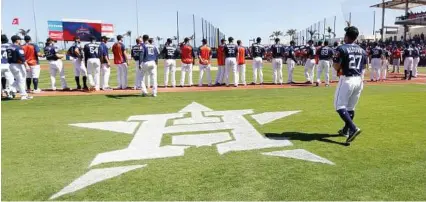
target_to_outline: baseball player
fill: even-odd
[[[328,47],[329,44],[328,41],[326,41],[324,42],[324,46],[322,46],[322,41],[318,42],[321,47],[318,49],[317,54],[317,55],[319,59],[319,64],[317,70],[317,77],[316,86],[319,86],[321,83],[321,76],[323,71],[325,75],[325,79],[326,87],[330,86],[329,85],[329,70],[331,66],[331,62],[330,61],[333,57],[333,55],[334,53],[332,48]]]
[[[391,55],[391,53],[387,50],[385,45],[383,45],[382,48],[384,52],[384,57],[380,72],[380,77],[381,75],[380,79],[381,81],[385,81],[387,77],[388,68],[389,62]]]
[[[62,88],[64,90],[70,90],[67,86],[64,69],[63,66],[62,57],[63,59],[64,55],[58,53],[58,48],[54,44],[56,41],[50,38],[47,38],[46,43],[46,45],[44,49],[44,54],[49,63],[49,67],[51,83],[51,88],[54,92],[56,89],[56,78],[55,78],[58,72],[59,72]]]
[[[225,62],[224,49],[226,44],[226,40],[225,39],[221,39],[221,43],[218,47],[217,51],[217,55],[218,71],[216,77],[215,85],[217,86],[224,85],[225,71]]]
[[[2,56],[1,61],[1,67],[2,85],[2,89],[5,94],[7,98],[11,99],[15,97],[15,94],[16,90],[12,85],[14,81],[14,79],[13,75],[10,70],[8,60],[7,50],[11,45],[12,44],[8,43],[8,39],[6,35],[2,34],[1,37],[1,52]]]
[[[163,55],[165,59],[164,72],[164,84],[165,88],[167,88],[169,81],[169,75],[171,72],[171,82],[173,89],[176,85],[176,57],[177,59],[179,53],[178,52],[175,46],[172,45],[172,39],[168,38],[164,47],[162,51],[162,55]]]
[[[150,39],[149,35],[146,35],[146,34],[142,36],[142,41],[143,41],[141,45],[142,45],[143,48],[144,44],[148,44],[148,40]],[[147,88],[150,88],[151,86],[150,76],[147,74],[144,76],[147,78],[143,79],[147,82],[146,83]],[[142,76],[142,75],[143,74],[139,75]],[[141,78],[140,80],[142,80]]]
[[[30,68],[25,59],[24,52],[21,48],[20,43],[21,43],[21,39],[19,36],[15,35],[11,37],[12,45],[10,45],[6,50],[7,58],[9,65],[10,63],[9,68],[11,72],[16,80],[16,85],[19,91],[21,96],[21,100],[27,100],[32,99],[32,97],[28,95],[25,89],[25,83],[26,73],[29,68]]]
[[[113,45],[112,50],[114,57],[114,62],[117,66],[117,75],[118,89],[126,89],[128,85],[127,77],[128,71],[127,55],[125,50],[125,46],[123,43],[123,36],[118,34],[117,38],[117,42]]]
[[[380,80],[380,73],[382,65],[383,65],[384,55],[383,49],[379,47],[377,42],[376,41],[373,45],[373,47],[370,52],[371,63],[372,71],[370,75],[370,80],[375,82],[379,80]]]
[[[331,63],[332,65],[330,66],[333,66],[334,54],[336,52],[338,45],[339,47],[339,42],[335,41],[337,42],[334,42],[333,47],[333,57],[331,61]],[[334,68],[330,68],[332,69],[332,77],[331,81],[332,80],[331,82],[338,80],[337,77],[337,72]]]
[[[286,60],[288,72],[288,77],[287,84],[294,84],[293,77],[293,71],[296,63],[295,52],[294,48],[295,42],[291,40],[290,45],[286,51],[285,55],[286,55],[287,60]]]
[[[264,46],[260,44],[261,42],[261,38],[257,36],[256,43],[253,43],[251,49],[251,54],[253,58],[253,65],[252,63],[253,69],[253,80],[252,84],[255,85],[256,85],[257,81],[257,76],[259,71],[259,76],[260,84],[263,84],[263,70],[262,72],[263,66],[263,58],[265,55],[265,51],[266,53]]]
[[[392,53],[393,59],[393,69],[391,73],[395,73],[395,68],[398,74],[399,72],[399,71],[401,60],[401,52],[399,48],[395,46]]]
[[[419,45],[415,44],[413,50],[414,48],[413,55],[413,64],[412,77],[416,78],[417,76],[418,70],[418,66],[420,59],[420,52]]]
[[[344,135],[348,135],[346,142],[349,144],[351,142],[361,133],[361,129],[354,124],[355,108],[361,94],[363,88],[362,71],[367,62],[367,54],[361,47],[354,43],[360,33],[356,27],[352,26],[345,28],[345,35],[344,39],[345,43],[337,48],[334,64],[336,71],[341,73],[335,95],[334,102],[335,109],[345,123],[344,128],[339,131],[339,134]]]
[[[246,49],[243,45],[241,40],[237,40],[238,50],[237,68],[237,71],[239,75],[242,85],[246,86],[246,76],[245,74],[246,70],[245,57],[248,55],[248,51]]]
[[[102,90],[107,91],[109,91],[113,89],[109,87],[110,68],[110,64],[109,57],[108,48],[106,44],[108,41],[108,37],[104,36],[102,36],[101,39],[101,43],[99,47],[100,49],[100,58],[101,62],[100,75],[100,86]]]
[[[190,39],[189,38],[185,38],[184,41],[185,42],[181,44],[181,60],[182,64],[181,71],[182,73],[180,85],[182,87],[184,87],[184,85],[186,73],[188,73],[188,81],[190,88],[193,84],[192,75],[192,70],[193,66],[195,63],[195,54],[193,48],[189,43]]]
[[[142,71],[141,83],[142,87],[142,96],[147,96],[147,90],[145,84],[145,80],[147,74],[150,78],[153,83],[152,86],[152,96],[155,97],[157,96],[157,74],[158,54],[158,49],[153,44],[153,40],[149,38],[148,43],[144,44],[143,48],[140,53],[140,58],[139,56],[140,61],[144,61],[142,66],[140,66]]]
[[[272,52],[272,56],[273,76],[273,83],[282,85],[283,81],[282,71],[283,61],[284,46],[281,44],[280,43],[280,39],[278,38],[275,39],[275,43],[271,48]]]
[[[210,60],[212,56],[211,48],[207,45],[207,39],[203,39],[202,41],[203,45],[199,47],[198,56],[200,66],[199,67],[200,74],[199,77],[199,87],[202,87],[203,83],[203,75],[205,71],[207,75],[207,77],[208,86],[212,85],[211,73],[210,68]]]
[[[228,40],[229,44],[225,45],[224,53],[225,51],[225,76],[226,82],[225,82],[227,87],[229,86],[230,74],[231,70],[233,72],[234,76],[234,86],[237,87],[238,87],[239,77],[238,79],[237,66],[237,62],[236,58],[238,58],[238,47],[234,42],[233,43],[234,39],[233,37],[229,37]]]
[[[90,36],[90,43],[86,44],[84,47],[84,52],[85,64],[87,68],[89,81],[92,90],[99,91],[100,89],[100,65],[101,67],[100,58],[101,53],[100,46],[100,45],[96,43],[96,37],[94,36]]]
[[[31,93],[31,82],[33,82],[34,88],[33,93],[40,93],[41,91],[38,87],[38,83],[40,72],[39,58],[37,58],[43,56],[41,55],[39,47],[35,44],[31,43],[31,37],[27,35],[27,36],[24,37],[26,44],[22,46],[27,64],[30,66],[29,71],[26,72],[26,83],[27,91]]]
[[[136,90],[140,90],[141,88],[141,69],[139,68],[140,64],[139,55],[141,54],[139,53],[143,47],[142,46],[142,40],[141,38],[137,38],[136,41],[136,45],[132,46],[131,56],[135,61],[136,65],[135,72],[135,84],[134,89]]]
[[[80,37],[78,37],[78,36],[74,38],[74,44],[70,47],[67,54],[74,58],[73,63],[74,66],[75,80],[77,87],[78,90],[82,89],[80,83],[80,75],[82,76],[83,84],[83,88],[85,91],[89,90],[87,86],[87,70],[84,62],[83,61],[83,49],[80,45]]]
[[[312,84],[314,78],[315,62],[315,57],[316,49],[313,45],[313,41],[311,40],[309,40],[306,52],[307,54],[307,58],[304,69],[304,73],[307,81],[304,83],[308,84]]]
[[[411,80],[413,74],[412,73],[413,65],[414,61],[413,57],[414,53],[413,53],[414,51],[410,44],[406,44],[406,48],[403,53],[404,67],[404,76],[403,80]]]

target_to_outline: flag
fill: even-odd
[[[12,25],[19,25],[19,18],[14,18],[12,22]]]

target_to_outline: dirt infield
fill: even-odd
[[[207,87],[209,86],[197,87],[186,87],[164,88],[164,86],[159,86],[158,93],[166,92],[197,92],[220,91],[230,90],[245,89],[268,89],[291,88],[300,88],[313,87],[316,85],[300,83],[292,84],[276,85],[267,83],[262,85],[251,85],[234,87],[232,84],[230,87],[223,86]],[[53,91],[47,89],[38,94],[32,94],[35,96],[65,96],[88,95],[115,95],[138,94],[142,91],[129,88],[125,90],[118,90],[116,89],[112,91],[99,91],[85,92],[77,90],[65,91],[59,91],[61,90]],[[381,82],[374,82],[366,81],[365,83],[368,85],[384,85],[407,84],[426,84],[426,75],[420,75],[419,77],[409,81],[401,80],[402,74],[390,74],[387,81]],[[338,82],[334,82],[330,86],[335,86]],[[324,83],[320,86],[324,88]]]

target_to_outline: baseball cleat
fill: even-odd
[[[146,97],[147,95],[147,93],[142,93],[142,97]]]
[[[352,142],[362,131],[360,128],[356,128],[356,130],[352,132],[351,131],[346,141],[348,143]]]
[[[256,85],[256,83],[254,82],[252,82],[251,85]]]
[[[21,100],[29,100],[33,99],[33,97],[26,95],[28,96],[23,96],[22,95]]]
[[[56,91],[58,89],[56,87],[52,87],[52,91]]]
[[[35,94],[37,94],[41,93],[41,89],[36,89],[32,92]]]
[[[61,90],[64,91],[70,91],[71,89],[67,87],[65,87]]]
[[[321,83],[317,82],[315,83],[316,87],[319,87],[320,84]]]
[[[83,88],[81,86],[76,86],[78,87],[75,89],[80,90]]]
[[[327,84],[324,86],[328,87],[331,85]]]
[[[153,97],[157,97],[157,94],[152,94]]]
[[[348,130],[344,128],[342,130],[341,128],[338,132],[338,135],[345,136],[343,137],[348,137]]]
[[[310,81],[306,81],[305,84],[312,84],[312,82]]]

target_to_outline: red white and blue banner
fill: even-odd
[[[49,38],[51,38],[55,40],[59,40],[59,41],[63,40],[63,28],[62,21],[48,21],[48,32]]]
[[[101,41],[102,29],[102,24],[100,23],[77,22],[62,22],[63,28],[63,40],[66,41],[73,41],[76,36],[80,37],[81,41],[90,41],[90,37],[93,36],[95,37],[97,41]]]

